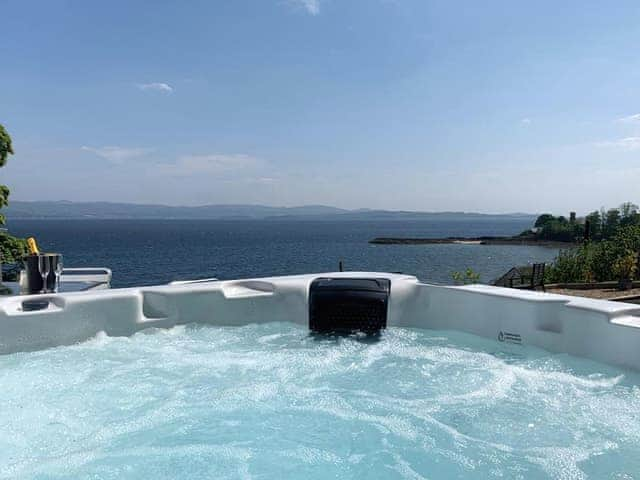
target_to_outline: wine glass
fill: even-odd
[[[54,268],[55,280],[55,290],[56,294],[59,290],[60,282],[60,277],[62,273],[63,269],[63,259],[62,255],[58,255],[56,259],[57,259],[57,261]]]
[[[41,293],[47,293],[47,279],[49,275],[51,267],[50,259],[47,255],[41,254],[38,257],[38,268],[41,275],[43,284],[42,285]]]

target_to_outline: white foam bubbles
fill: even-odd
[[[463,334],[390,328],[377,340],[362,338],[326,338],[310,336],[302,326],[275,323],[240,327],[179,326],[168,330],[149,330],[128,338],[99,335],[84,344],[0,358],[0,478],[156,477],[215,478],[336,478],[596,478],[631,475],[640,470],[640,431],[640,392],[635,374],[569,357],[521,347],[517,349]]]

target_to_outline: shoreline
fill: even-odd
[[[513,237],[499,237],[483,236],[481,237],[457,237],[435,238],[386,237],[377,237],[369,241],[370,244],[385,245],[423,245],[446,244],[473,245],[509,245],[540,246],[554,248],[565,248],[577,245],[575,242],[568,242],[548,240],[537,240],[529,238]]]

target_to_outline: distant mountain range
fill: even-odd
[[[534,219],[536,215],[523,213],[501,214],[491,214],[456,212],[426,212],[362,209],[352,210],[320,205],[313,205],[293,207],[280,207],[240,204],[234,205],[175,206],[102,202],[38,201],[13,201],[1,211],[9,219],[184,219],[226,219],[230,220],[255,219],[280,219],[373,220],[448,219],[488,219],[509,218]]]

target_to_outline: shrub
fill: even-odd
[[[637,268],[637,254],[630,251],[623,256],[618,258],[613,265],[613,272],[615,276],[619,279],[624,280],[633,279],[635,275]]]
[[[0,233],[0,255],[2,259],[2,263],[7,264],[16,263],[20,262],[27,253],[26,240],[14,237],[5,233]]]
[[[559,218],[548,222],[543,226],[538,235],[540,239],[559,241],[572,242],[583,234],[584,227],[580,224],[573,224],[566,221],[563,217],[559,217]]]
[[[547,278],[548,282],[559,282],[563,283],[574,282],[601,281],[618,280],[621,272],[630,272],[634,274],[637,267],[637,256],[640,251],[640,226],[634,225],[625,227],[620,227],[611,239],[598,242],[588,242],[572,249],[562,250],[548,270]],[[634,264],[636,268],[631,268]]]
[[[465,272],[459,272],[457,271],[452,273],[452,278],[456,284],[469,284],[478,283],[480,280],[480,274],[475,272],[471,268],[467,268]]]
[[[592,258],[594,253],[593,244],[586,244],[576,248],[561,250],[554,262],[546,271],[547,272],[545,281],[556,283],[585,282],[590,281],[594,278],[594,274],[592,270]]]
[[[612,271],[612,267],[617,257],[615,243],[612,241],[606,240],[593,245],[593,249],[590,266],[590,270],[592,271],[596,281],[605,281],[613,279],[614,275]]]

